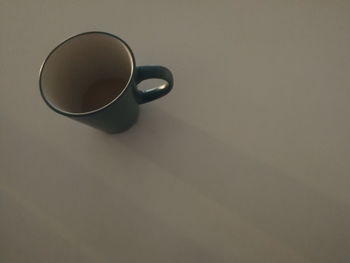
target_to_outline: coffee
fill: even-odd
[[[83,96],[82,103],[82,111],[85,112],[92,111],[100,108],[111,102],[114,99],[122,92],[125,87],[125,81],[117,78],[113,78],[111,79],[106,79],[100,80],[92,84],[87,90]]]

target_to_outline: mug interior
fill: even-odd
[[[73,114],[82,114],[98,110],[109,104],[121,94],[127,86],[131,78],[133,71],[133,62],[132,55],[128,47],[118,38],[103,32],[90,32],[75,36],[65,41],[52,51],[44,63],[41,70],[40,77],[40,86],[43,96],[48,103],[55,108],[60,111]]]

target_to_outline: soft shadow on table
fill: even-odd
[[[25,258],[27,262],[38,262],[46,260],[45,256],[55,258],[60,257],[65,262],[133,262],[138,262],[142,258],[142,262],[212,262],[221,261],[221,255],[213,254],[195,240],[153,214],[141,205],[129,194],[118,190],[108,176],[96,169],[92,169],[95,163],[88,168],[81,165],[75,158],[71,158],[48,141],[43,140],[40,135],[36,134],[31,130],[0,114],[0,144],[2,148],[0,162],[1,169],[0,178],[0,244],[7,242],[5,247],[11,247],[0,258],[6,261],[17,262],[21,258]],[[65,138],[60,142],[65,143]]]
[[[350,257],[349,250],[350,212],[349,205],[333,200],[326,195],[294,179],[292,175],[287,174],[265,164],[234,148],[195,126],[175,117],[152,105],[147,105],[142,111],[139,121],[133,128],[122,134],[114,135],[114,142],[123,144],[144,158],[149,160],[169,174],[190,185],[207,197],[223,205],[246,220],[251,224],[294,249],[308,258],[320,262],[337,262]],[[234,142],[234,138],[229,141]]]

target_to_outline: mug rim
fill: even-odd
[[[50,52],[46,57],[41,66],[39,72],[39,87],[41,95],[46,104],[53,110],[63,115],[68,116],[74,117],[85,116],[91,115],[100,111],[102,111],[109,107],[123,95],[125,91],[129,86],[133,78],[135,70],[135,60],[133,52],[129,46],[124,40],[117,36],[113,34],[107,32],[101,31],[88,31],[74,35],[67,38],[50,51]],[[105,35],[109,36],[118,40],[126,47],[130,54],[131,58],[131,73],[127,83],[123,89],[113,100],[106,104],[101,107],[91,111],[75,113],[62,110],[54,105],[48,100],[44,94],[42,84],[42,74],[46,64],[49,59],[54,52],[60,47],[69,41],[73,39],[85,35],[89,34],[98,34]]]

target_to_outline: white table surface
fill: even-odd
[[[0,3],[0,248],[0,262],[8,263],[95,262],[148,262],[152,263],[237,262],[277,263],[302,262],[350,262],[350,1],[276,0],[194,1],[136,1],[132,0],[104,1],[12,1]],[[119,135],[108,135],[54,113],[42,101],[38,88],[38,72],[41,62],[53,47],[69,36],[89,30],[107,31],[125,39],[134,51],[138,65],[153,64],[165,65],[173,71],[175,79],[174,92],[159,100],[143,106],[139,121],[131,130]]]

